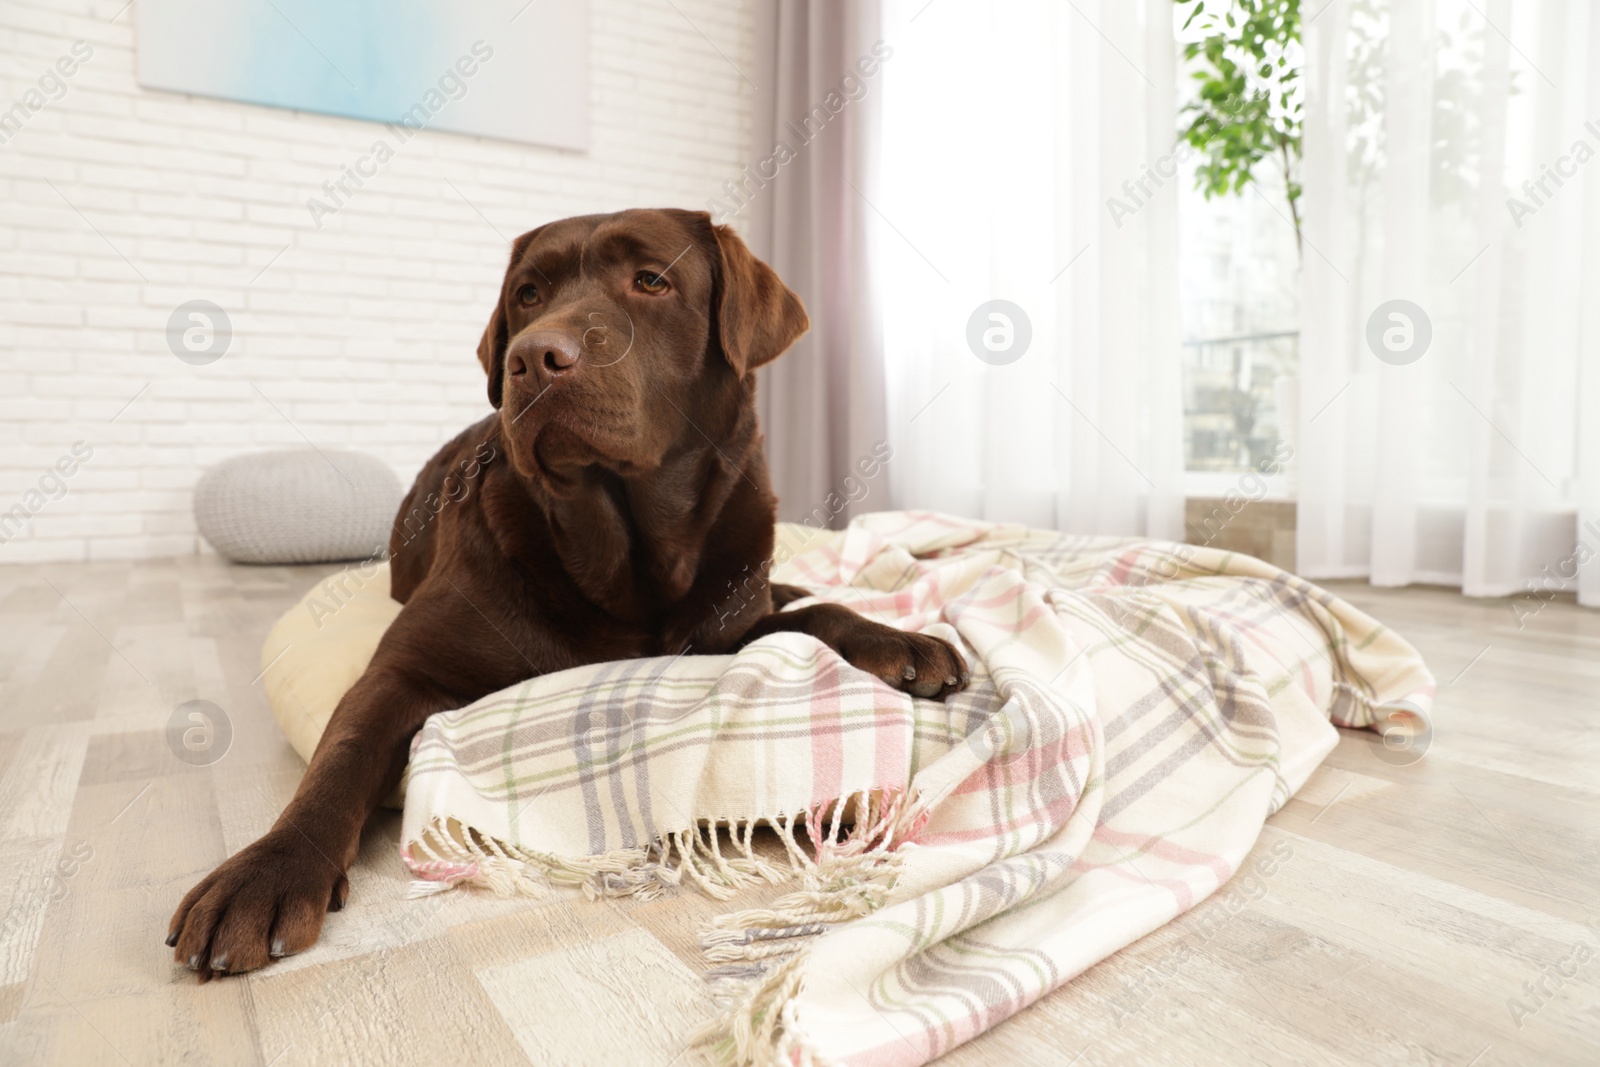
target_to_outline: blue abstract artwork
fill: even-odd
[[[588,148],[588,0],[181,0],[141,0],[137,7],[138,81],[142,87],[578,150]]]

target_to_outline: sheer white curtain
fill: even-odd
[[[873,262],[883,313],[892,503],[1073,531],[1182,537],[1182,462],[1178,313],[1173,5],[1170,0],[950,1],[884,0],[884,34],[895,54],[884,66],[881,170],[870,196],[875,225]],[[991,299],[1014,304],[978,312]]]
[[[1308,25],[1300,428],[1299,569],[1310,577],[1367,575],[1378,585],[1432,582],[1460,585],[1468,595],[1514,595],[1529,586],[1577,588],[1583,603],[1600,604],[1600,163],[1600,12],[1587,0],[1338,0]]]

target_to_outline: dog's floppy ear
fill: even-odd
[[[504,357],[509,340],[506,308],[510,279],[518,262],[539,230],[535,229],[520,236],[514,242],[497,303],[478,346],[478,357],[488,377],[487,391],[490,402],[497,409],[501,407],[504,376]]]
[[[736,232],[727,225],[711,225],[709,213],[698,213],[703,217],[715,243],[717,274],[713,300],[713,313],[725,358],[740,377],[782,355],[809,327],[808,317],[800,298],[785,285],[773,269],[753,255]]]
[[[488,376],[487,393],[492,406],[497,409],[501,407],[504,372],[504,354],[508,341],[503,288],[501,298],[497,303],[477,349],[478,357]]]

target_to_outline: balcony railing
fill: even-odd
[[[1227,472],[1255,470],[1272,457],[1279,441],[1289,437],[1280,421],[1280,380],[1292,380],[1298,369],[1298,332],[1289,330],[1183,341],[1183,378],[1186,468],[1191,471]]]

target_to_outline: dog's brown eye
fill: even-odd
[[[524,304],[532,304],[538,301],[539,293],[537,287],[530,283],[522,286],[518,291],[518,299]]]
[[[667,291],[669,287],[667,280],[662,275],[649,271],[641,271],[636,275],[635,286],[640,291],[654,295],[658,295]]]

